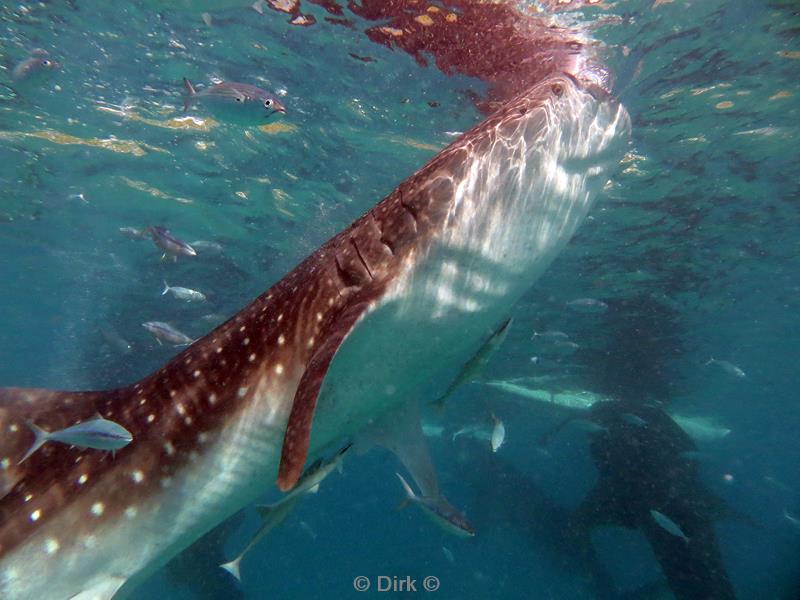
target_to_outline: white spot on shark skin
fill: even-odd
[[[31,512],[29,517],[32,522],[34,522],[38,521],[42,514],[40,509],[37,509],[32,512]]]
[[[175,449],[173,445],[170,441],[166,441],[163,446],[164,450],[168,456],[172,456],[175,452]]]
[[[169,394],[171,398],[174,398],[176,396],[177,392],[176,390],[170,390]]]
[[[211,406],[215,405],[217,401],[217,397],[216,394],[212,393],[208,396],[208,401]]]
[[[179,402],[176,406],[176,411],[177,409],[178,414],[182,416],[186,414],[186,410],[183,404]]]
[[[243,325],[239,328],[239,332],[244,332],[246,330],[246,326],[244,325]]]
[[[151,414],[148,415],[147,420],[148,423],[153,423],[155,420],[155,415],[151,413]]]
[[[216,353],[219,354],[221,354],[223,352],[223,348],[220,346],[219,345],[216,349]]]
[[[32,494],[28,494],[24,497],[24,501],[27,502],[29,502],[33,497],[33,495]]]
[[[196,379],[200,377],[201,373],[202,372],[198,369],[193,372],[193,377]]]
[[[135,518],[138,513],[138,509],[132,506],[128,506],[124,511],[125,517],[129,519],[131,519]]]
[[[139,401],[139,405],[142,406],[146,404],[147,402],[147,398],[143,398]]]
[[[239,398],[244,398],[247,393],[248,389],[248,387],[244,386],[239,388],[237,393]]]
[[[277,342],[278,341],[278,346],[283,346],[285,343],[285,338],[283,334],[279,335]]]
[[[81,485],[85,484],[88,479],[88,475],[84,473],[78,479],[78,484]]]
[[[313,336],[308,340],[307,345],[308,348],[312,348],[314,346],[315,342],[315,338]]]
[[[8,427],[8,431],[12,433],[16,433],[19,429],[17,424],[12,424]]]
[[[245,346],[249,345],[250,341],[250,339],[251,338],[247,337],[243,339],[242,344]]]
[[[280,313],[277,318],[277,322],[280,323],[282,321],[283,317],[283,313]]]
[[[281,363],[277,363],[275,367],[275,373],[278,375],[282,375],[284,371],[284,368],[282,364]]]
[[[44,547],[45,552],[50,555],[54,554],[60,549],[60,545],[57,539],[52,538],[48,538],[45,542]]]
[[[93,516],[98,517],[102,516],[104,512],[105,507],[102,502],[95,502],[91,507],[90,511]]]
[[[186,416],[184,419],[184,423],[188,426],[190,426],[193,422],[193,420],[191,416]]]
[[[1,460],[0,461],[0,469],[1,467],[3,471],[4,470],[8,469],[10,465],[10,461],[8,457],[6,457]]]
[[[198,443],[203,444],[209,441],[209,436],[206,432],[202,432],[198,434],[197,439]]]
[[[323,314],[321,312],[317,312],[316,314],[316,318],[317,322],[321,322],[323,318]]]
[[[256,354],[255,353],[251,353],[248,358],[248,361],[252,363],[253,362],[254,362],[256,358]]]
[[[96,536],[92,535],[87,535],[87,536],[83,538],[82,542],[85,548],[90,549],[95,547],[96,545]]]
[[[134,470],[131,474],[131,478],[134,482],[138,484],[144,481],[144,475],[142,471],[140,470]]]

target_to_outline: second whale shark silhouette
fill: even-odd
[[[594,60],[577,51],[551,62],[549,69],[407,179],[370,211],[339,233],[231,319],[185,349],[157,371],[125,388],[103,391],[61,391],[19,388],[0,388],[0,597],[12,599],[105,599],[124,596],[177,553],[238,510],[255,500],[275,477],[281,490],[292,489],[307,460],[349,440],[371,421],[415,397],[437,377],[446,382],[469,359],[569,240],[620,160],[629,136],[630,122],[626,110],[599,82]],[[110,461],[96,452],[49,444],[19,465],[34,440],[27,421],[54,432],[96,415],[118,422],[134,439]]]

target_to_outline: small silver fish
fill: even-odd
[[[505,439],[505,428],[503,423],[493,412],[491,416],[494,422],[494,425],[491,436],[491,443],[492,451],[496,453],[497,451],[503,444]]]
[[[533,340],[537,338],[540,338],[544,340],[553,342],[559,340],[566,341],[569,337],[566,333],[556,330],[545,330],[547,331],[540,332],[534,331],[531,338]]]
[[[16,65],[12,71],[12,79],[15,81],[31,80],[34,76],[59,69],[60,67],[59,63],[51,59],[47,51],[42,49],[36,49],[31,52],[29,57]]]
[[[444,427],[440,425],[424,422],[421,425],[423,433],[426,437],[432,437],[437,438],[441,437],[444,431]]]
[[[662,513],[656,510],[649,510],[650,514],[657,524],[666,531],[672,535],[680,538],[688,543],[689,539],[674,521]]]
[[[796,517],[792,515],[785,509],[784,512],[784,517],[796,528],[800,530],[800,518]]]
[[[623,413],[621,416],[622,420],[627,423],[636,427],[640,427],[642,428],[647,427],[647,422],[639,416],[629,413]]]
[[[274,94],[252,85],[233,82],[221,82],[204,88],[198,91],[188,79],[184,78],[183,82],[188,94],[184,104],[184,111],[188,111],[193,104],[200,103],[204,106],[215,116],[221,120],[234,123],[247,124],[255,124],[262,123],[268,117],[276,113],[285,113],[286,109]]]
[[[307,533],[312,540],[317,540],[317,535],[311,525],[305,521],[300,521],[299,524],[302,529]]]
[[[556,340],[553,344],[554,349],[555,349],[561,354],[571,354],[575,352],[580,349],[580,345],[572,341],[566,340]]]
[[[453,554],[451,550],[444,546],[442,546],[442,550],[445,557],[449,563],[454,565],[455,563],[455,559]]]
[[[101,325],[98,329],[103,337],[110,345],[121,353],[126,354],[130,353],[132,350],[131,344],[120,335],[111,325],[106,323]]]
[[[164,283],[164,289],[161,295],[165,295],[170,292],[175,298],[188,302],[201,302],[206,300],[206,296],[199,291],[188,288],[177,286],[169,286],[165,280]]]
[[[176,345],[190,345],[195,341],[166,322],[153,321],[143,323],[142,326],[153,334],[159,344],[163,341]]]
[[[81,448],[89,448],[112,451],[120,449],[128,445],[133,439],[132,434],[118,423],[105,419],[98,414],[96,417],[60,430],[48,432],[29,421],[28,425],[35,436],[35,441],[19,463],[23,462],[43,445],[48,442],[54,441]]]
[[[134,227],[120,227],[119,232],[126,237],[130,239],[137,240],[143,240],[147,238],[149,233],[147,229],[142,229]]]
[[[396,473],[406,493],[405,499],[398,508],[402,508],[409,503],[414,503],[435,523],[444,530],[461,537],[471,537],[475,535],[475,531],[463,515],[446,501],[444,497],[432,498],[416,495],[406,481],[400,474]]]
[[[164,251],[163,259],[170,255],[175,261],[178,255],[191,256],[196,256],[197,252],[192,246],[174,236],[168,229],[158,226],[148,226],[146,230],[150,235],[155,245]]]
[[[745,378],[746,374],[743,370],[734,364],[730,362],[723,360],[718,360],[712,357],[705,363],[707,367],[709,365],[715,364],[721,368],[727,373],[738,378]]]
[[[604,302],[593,298],[578,298],[567,302],[566,305],[570,308],[578,312],[589,313],[600,313],[604,312],[608,309],[608,305]]]

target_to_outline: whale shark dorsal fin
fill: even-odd
[[[325,342],[321,344],[308,363],[296,390],[283,442],[277,483],[280,490],[285,492],[294,487],[302,473],[304,464],[308,453],[312,421],[321,387],[335,354],[358,322],[370,308],[370,302],[361,301],[354,303],[335,318],[328,328]]]
[[[69,600],[111,600],[116,593],[122,586],[127,579],[116,576],[107,576],[92,584],[90,587],[69,598]]]

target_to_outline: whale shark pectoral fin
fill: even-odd
[[[277,483],[280,490],[285,492],[294,487],[302,473],[309,446],[312,421],[321,387],[330,365],[338,349],[370,307],[370,302],[363,301],[352,305],[337,316],[329,326],[325,342],[321,345],[309,361],[299,383],[294,398],[283,442]]]
[[[101,579],[88,588],[70,597],[69,600],[111,600],[116,593],[122,586],[127,579],[117,576],[110,575]]]

